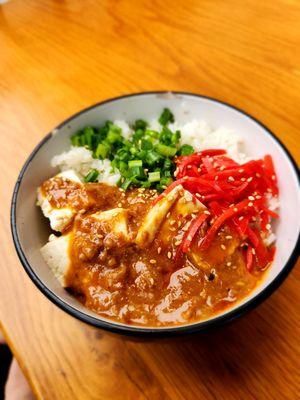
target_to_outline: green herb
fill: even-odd
[[[165,124],[166,126],[169,122],[173,123],[174,121],[174,116],[171,111],[167,108],[164,108],[163,112],[162,113],[159,118],[159,123],[164,126]]]
[[[192,146],[185,144],[180,148],[179,153],[179,155],[186,156],[191,154],[194,153],[194,148]]]
[[[133,187],[155,188],[159,191],[163,191],[173,180],[174,172],[176,167],[173,159],[175,155],[189,155],[194,151],[192,146],[187,145],[179,146],[181,136],[180,131],[172,131],[167,125],[175,120],[172,112],[165,107],[159,119],[161,127],[159,130],[153,130],[148,128],[147,122],[141,119],[136,120],[132,126],[133,133],[129,139],[125,139],[122,133],[122,129],[110,121],[106,121],[104,125],[97,127],[88,126],[71,136],[70,140],[73,146],[84,146],[92,152],[94,158],[99,159],[110,159],[113,170],[119,171],[121,176],[119,184],[124,190]],[[98,170],[91,170],[84,179],[87,182],[93,182],[98,179]]]
[[[84,182],[88,183],[89,182],[95,182],[97,179],[99,175],[99,171],[98,171],[95,169],[91,169],[88,174],[84,177]]]
[[[140,129],[141,130],[145,130],[148,124],[147,123],[147,122],[141,119],[137,120],[136,120],[134,124],[133,129],[136,130]]]
[[[142,167],[143,163],[142,160],[132,160],[128,162],[128,166],[129,168],[136,167]]]
[[[173,147],[165,145],[161,143],[159,143],[156,147],[157,152],[161,155],[167,157],[174,157],[177,151],[176,147]]]
[[[148,177],[149,182],[155,182],[160,181],[160,172],[158,171],[154,171],[156,172],[149,172]]]

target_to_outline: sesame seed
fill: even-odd
[[[256,217],[252,216],[251,219],[253,222],[256,222]]]
[[[170,223],[171,227],[172,226],[174,225],[176,221],[175,220],[171,220]]]
[[[255,255],[255,249],[253,247],[252,250],[251,250],[253,255]]]
[[[210,213],[207,209],[206,211],[205,209],[204,214],[209,215],[210,215]]]
[[[167,253],[167,256],[170,260],[172,256],[172,255],[170,251]]]
[[[201,198],[201,195],[198,193],[196,193],[196,197]]]
[[[246,180],[247,179],[243,177],[242,176],[241,181],[245,182]]]
[[[238,172],[242,173],[243,171],[244,173],[244,169],[239,169]]]
[[[222,171],[226,168],[225,167],[223,164],[220,168],[220,171]]]
[[[234,212],[238,212],[238,208],[235,207],[233,208]]]
[[[249,177],[247,180],[247,182],[251,182],[253,179],[253,177]]]
[[[162,247],[158,247],[157,252],[159,254],[160,254],[162,249],[160,248]]]
[[[241,216],[237,219],[240,221],[244,219],[243,218],[245,217]]]
[[[156,260],[155,259],[151,259],[150,262],[151,264],[155,264],[156,262]]]
[[[256,199],[252,196],[248,196],[248,199],[254,201]]]
[[[217,176],[216,175],[214,179],[217,181],[219,177]]]
[[[266,224],[266,229],[269,230],[271,229],[271,225],[270,224]]]
[[[169,211],[166,215],[167,219],[168,218],[170,217],[170,213]]]
[[[226,250],[226,246],[224,244],[220,244],[222,245],[220,246],[222,250]]]
[[[256,177],[259,178],[262,176],[258,173],[256,173]]]
[[[253,205],[252,201],[251,203],[250,201],[248,204],[249,207],[252,207]]]
[[[226,262],[228,263],[225,265],[230,266],[233,264],[231,262]]]
[[[181,241],[179,240],[175,242],[175,246],[179,246],[181,243]]]
[[[228,177],[228,181],[234,182],[232,181],[236,180],[231,176]]]
[[[229,240],[233,238],[231,235],[228,235],[224,238],[228,240]]]

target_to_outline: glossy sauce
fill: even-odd
[[[183,219],[170,213],[150,246],[143,250],[133,243],[137,232],[156,195],[156,191],[145,189],[135,189],[125,192],[117,187],[99,183],[80,185],[66,180],[56,179],[56,185],[50,189],[45,182],[43,189],[55,206],[60,207],[71,204],[78,212],[68,229],[72,231],[72,240],[69,250],[71,261],[71,269],[67,278],[69,290],[88,308],[105,317],[128,324],[152,326],[160,326],[184,324],[209,318],[242,299],[252,291],[263,275],[262,271],[255,271],[250,274],[246,269],[241,249],[241,242],[225,225],[208,250],[200,253],[197,244],[207,227],[202,228],[193,242],[190,254],[175,262],[174,257],[179,244],[174,238],[184,234],[184,227],[194,216],[189,214]],[[112,232],[106,224],[92,217],[95,212],[108,210],[121,207],[127,210],[128,236],[126,240]]]

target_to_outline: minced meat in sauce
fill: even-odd
[[[193,213],[187,215],[183,218],[179,215],[172,215],[172,209],[168,213],[162,226],[151,245],[146,248],[139,248],[134,241],[138,230],[157,195],[156,190],[142,189],[132,189],[125,192],[120,188],[100,183],[79,184],[56,178],[49,188],[49,181],[44,182],[42,189],[55,207],[72,206],[77,212],[72,224],[66,229],[72,232],[72,240],[69,250],[71,261],[71,268],[67,276],[68,288],[85,306],[102,316],[127,324],[154,326],[162,326],[189,323],[209,318],[241,300],[252,291],[262,276],[262,272],[257,270],[250,274],[246,269],[241,249],[242,243],[227,226],[222,229],[208,250],[199,251],[197,243],[207,226],[202,228],[193,242],[190,252],[179,260],[174,259],[180,240],[176,240],[184,230],[187,223],[194,217]],[[127,226],[126,235],[112,230],[111,221],[101,221],[93,217],[95,213],[113,209],[124,209]]]

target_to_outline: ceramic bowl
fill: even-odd
[[[29,276],[36,285],[52,302],[71,315],[85,322],[97,327],[124,334],[151,336],[170,336],[198,332],[230,321],[256,306],[269,296],[283,281],[295,264],[299,242],[300,207],[299,178],[298,169],[294,160],[282,142],[264,125],[246,113],[230,105],[214,99],[195,94],[166,92],[152,92],[123,96],[98,103],[74,115],[59,125],[42,140],[33,151],[22,168],[14,189],[11,210],[11,226],[14,243],[21,262]],[[47,241],[50,232],[48,223],[36,205],[36,189],[43,181],[59,172],[51,167],[50,161],[53,156],[69,148],[69,136],[86,125],[99,125],[106,120],[123,119],[130,122],[138,118],[149,120],[156,118],[164,106],[173,111],[178,122],[183,123],[195,118],[204,120],[214,127],[223,126],[234,129],[244,140],[244,150],[251,158],[258,158],[267,153],[272,155],[278,177],[281,207],[279,220],[274,228],[277,238],[277,249],[275,259],[264,278],[251,295],[220,314],[208,320],[181,326],[156,328],[133,326],[114,322],[99,316],[86,308],[61,287],[41,256],[40,249]]]

